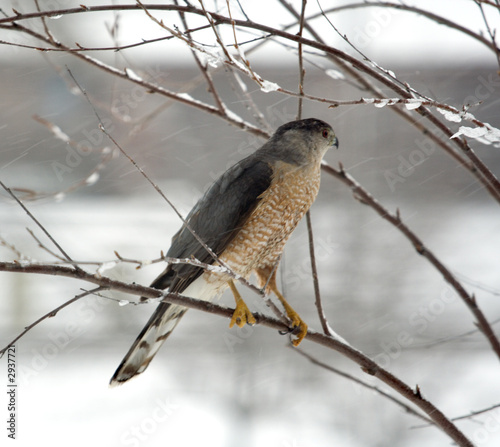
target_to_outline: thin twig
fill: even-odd
[[[51,32],[47,24],[46,17],[42,16],[41,19],[43,26],[45,32],[50,41],[55,45],[58,43]],[[39,12],[41,12],[41,9],[39,5],[39,0],[34,0],[35,2],[36,7]]]
[[[298,105],[297,119],[301,119],[302,117],[303,100],[304,92],[303,90],[305,74],[305,70],[303,64],[303,55],[302,44],[300,41],[298,44],[298,52],[299,74],[299,83],[298,88],[299,92]],[[307,0],[302,0],[302,5],[300,18],[299,25],[299,30],[298,35],[302,36],[303,31],[304,27],[304,20]]]
[[[17,260],[22,261],[30,261],[31,263],[31,258],[23,254],[15,245],[10,243],[3,238],[1,234],[0,235],[0,246],[4,246],[5,247],[15,254]]]
[[[497,49],[494,42],[492,43],[481,34],[475,32],[468,28],[439,15],[421,8],[401,3],[379,2],[372,1],[370,2],[362,2],[343,5],[327,9],[323,13],[327,14],[361,8],[387,8],[411,12],[423,16],[436,23],[456,30],[471,37],[486,46],[495,53]],[[306,20],[313,20],[323,14],[322,12],[311,15]]]
[[[17,197],[12,191],[12,190],[5,185],[1,180],[0,184],[5,191],[12,197],[25,212],[30,218],[43,232],[61,253],[66,259],[68,261],[73,264],[75,269],[79,269],[79,267],[73,263],[72,259],[39,221],[35,217],[21,201]]]
[[[367,383],[359,379],[352,375],[331,366],[317,359],[300,348],[294,348],[293,351],[298,353],[309,360],[312,363],[351,381],[361,386],[377,393],[401,407],[407,412],[427,422],[426,426],[431,425],[435,425],[434,421],[433,421],[415,410],[402,401],[382,390],[376,386]]]
[[[88,291],[85,291],[62,304],[41,317],[29,325],[25,327],[25,329],[2,349],[0,349],[0,358],[4,355],[6,351],[28,332],[36,326],[46,319],[56,316],[59,311],[64,308],[86,296],[90,295],[108,288],[100,286]]]
[[[475,416],[486,413],[500,407],[500,402],[499,404],[495,404],[490,406],[490,407],[475,411],[472,411],[468,414],[451,418],[450,419],[451,421],[455,421],[471,419]],[[416,426],[414,426],[410,428],[416,429],[425,428],[429,427],[429,424],[424,424]]]
[[[315,300],[315,304],[323,331],[326,335],[333,336],[325,314],[321,298],[315,253],[313,232],[311,219],[310,214],[310,210],[306,214],[306,218],[308,237],[310,258],[311,264],[312,274],[312,278],[314,290]]]
[[[496,56],[498,65],[500,68],[500,48],[497,46],[496,41],[496,31],[498,30],[492,30],[490,26],[484,10],[483,6],[481,2],[477,0],[475,0],[475,2],[479,8],[484,23],[491,41],[491,45]]]
[[[26,228],[27,231],[30,235],[35,241],[38,245],[38,247],[45,251],[55,258],[65,263],[69,263],[72,265],[78,264],[76,262],[72,260],[70,261],[55,252],[42,243],[40,239],[36,236],[32,230],[28,228]]]
[[[204,64],[202,63],[198,54],[190,44],[191,52],[200,71],[207,83],[208,89],[212,95],[215,101],[217,106],[220,111],[224,111],[224,106],[211,77],[210,73],[208,71],[208,64]],[[179,15],[184,28],[184,33],[191,42],[192,42],[191,34],[188,30],[187,22],[184,11],[179,11]],[[174,0],[174,4],[178,5],[178,1]]]

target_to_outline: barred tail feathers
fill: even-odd
[[[123,383],[135,376],[144,372],[162,345],[176,327],[182,317],[188,309],[184,306],[165,303],[160,303],[151,317],[146,324],[114,374],[110,381],[110,386],[115,386]],[[198,277],[183,290],[177,291],[184,295],[206,301],[210,301],[221,293],[223,288],[215,282],[207,282],[202,275]],[[160,275],[152,284],[153,287],[161,287],[170,286],[169,282],[164,280],[164,276]]]
[[[167,303],[160,303],[155,311],[133,344],[117,369],[110,381],[110,386],[115,386],[123,383],[135,376],[142,373],[147,367],[162,345],[177,325],[184,314],[188,309],[179,305],[174,305]]]

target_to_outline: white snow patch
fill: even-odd
[[[478,138],[483,136],[487,134],[488,133],[488,129],[481,127],[473,128],[465,126],[459,126],[459,131],[454,134],[451,138],[455,138],[461,135],[464,135],[471,138]]]
[[[100,177],[98,173],[96,172],[95,172],[89,176],[85,181],[85,185],[92,185],[96,183],[99,179]]]
[[[192,96],[187,93],[177,93],[176,96],[183,99],[193,102],[197,102],[196,101]]]
[[[143,82],[143,79],[134,72],[134,71],[129,68],[125,68],[125,73],[130,80],[136,81]]]
[[[117,265],[118,262],[116,261],[108,261],[110,262],[105,262],[101,264],[98,268],[96,272],[97,277],[101,277],[104,272],[113,268]]]
[[[279,90],[281,87],[276,83],[270,81],[264,80],[261,83],[261,91],[266,93]]]
[[[408,99],[406,103],[405,104],[406,109],[409,110],[413,110],[419,108],[422,104],[423,101],[422,100],[414,99]]]
[[[67,143],[70,142],[70,138],[63,132],[59,126],[52,124],[51,123],[50,129],[53,133],[55,137]]]
[[[225,108],[224,111],[225,114],[232,120],[236,122],[244,123],[245,122],[243,118],[242,118],[238,115],[229,109]]]
[[[224,60],[220,53],[215,51],[211,51],[205,48],[197,46],[192,47],[197,53],[199,58],[202,63],[209,66],[213,68],[217,68],[218,66],[223,64]]]
[[[482,127],[478,127],[474,128],[465,126],[460,126],[458,131],[450,138],[455,138],[464,135],[464,136],[476,139],[484,144],[488,145],[493,143],[495,147],[499,147],[500,137],[500,130],[491,126],[487,123]]]
[[[461,114],[453,111],[451,111],[437,107],[437,111],[443,115],[446,120],[453,122],[457,122],[457,123],[462,121],[462,117]]]
[[[374,100],[374,106],[378,108],[382,108],[386,106],[387,105],[393,105],[397,103],[399,101],[396,99],[392,99],[388,98],[386,99],[382,99]]]
[[[328,322],[326,322],[327,326],[328,334],[330,336],[336,340],[352,348],[358,350],[355,348],[335,331],[333,329]]]

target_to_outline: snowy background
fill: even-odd
[[[312,364],[288,347],[287,338],[264,327],[229,330],[227,320],[191,310],[144,374],[119,388],[109,389],[107,382],[153,310],[147,306],[119,306],[118,302],[89,296],[34,329],[16,344],[18,377],[18,445],[129,446],[275,446],[280,447],[331,446],[449,446],[451,440],[376,393]],[[324,174],[320,194],[312,210],[322,296],[330,324],[344,339],[421,392],[450,418],[500,403],[498,360],[476,329],[471,313],[440,276],[394,228],[352,198],[351,190]],[[88,103],[70,89],[65,68],[70,69],[112,127],[112,134],[185,215],[219,173],[258,147],[262,141],[213,117],[176,103],[169,104],[138,132],[135,119],[165,104],[165,100],[100,72],[63,53],[41,53],[0,44],[0,178],[7,186],[30,188],[40,192],[61,191],[89,177],[102,155],[92,152],[70,161],[67,146],[31,117],[37,115],[56,124],[75,141],[90,140],[93,146],[106,146]],[[392,212],[399,208],[403,219],[475,296],[491,323],[499,318],[500,269],[500,209],[471,176],[415,129],[405,125],[389,109],[363,105],[329,109],[322,104],[305,102],[303,117],[315,116],[332,124],[341,143],[338,151],[326,154],[326,161],[335,166],[339,163]],[[330,16],[334,22],[363,52],[423,93],[454,106],[483,101],[473,112],[480,119],[499,127],[499,81],[493,53],[470,38],[417,16],[399,11],[361,9]],[[114,251],[134,259],[155,259],[166,249],[180,222],[171,209],[122,156],[108,162],[97,182],[63,196],[25,203],[74,260],[114,260]],[[89,286],[69,279],[0,273],[0,340],[3,346],[29,324]],[[321,329],[315,311],[305,226],[302,222],[287,246],[280,274],[285,295],[312,329]],[[187,50],[158,44],[132,50],[123,55],[167,88],[178,89],[198,75]],[[106,27],[116,18],[111,14],[82,15],[50,20],[56,34],[89,47],[111,45]],[[51,259],[24,230],[27,226],[47,241],[24,212],[4,195],[0,203],[0,235],[35,260]],[[298,81],[295,53],[272,44],[250,58],[254,69],[266,78],[294,91]],[[362,93],[344,81],[325,76],[326,62],[307,68],[305,88],[309,94],[338,99],[358,99]],[[265,94],[251,85],[249,91],[273,128],[296,117],[297,101],[274,92]],[[480,447],[500,444],[500,409],[456,423]],[[479,31],[484,23],[470,1],[442,1],[433,11]],[[140,13],[121,14],[122,44],[163,35]],[[344,357],[305,341],[301,347],[322,361],[388,391]],[[274,25],[291,22],[291,16],[265,2],[242,2],[251,19]],[[148,284],[163,268],[160,264],[138,270],[121,264],[105,273],[124,281]],[[247,109],[223,69],[213,77],[234,112],[244,114]],[[500,174],[500,149],[472,142],[473,147],[494,173]],[[25,3],[0,0],[2,10],[10,15],[10,8],[29,11]],[[342,50],[349,49],[326,24],[317,25]],[[204,84],[189,90],[192,97],[211,100]],[[72,7],[77,1],[39,2],[49,8]],[[257,297],[242,290],[250,308],[261,308]],[[0,29],[0,40],[25,41]],[[0,246],[0,260],[12,260],[12,252]],[[108,53],[99,57],[115,63],[122,55]],[[0,360],[0,380],[6,381],[6,361]],[[6,403],[0,398],[1,421],[7,420]],[[232,296],[223,295],[222,304],[232,305]],[[121,300],[125,296],[109,292],[105,294]],[[430,2],[421,1],[414,4],[428,8]]]

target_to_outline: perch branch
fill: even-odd
[[[328,348],[340,353],[359,365],[364,372],[375,377],[396,391],[427,414],[433,422],[461,447],[474,447],[468,439],[442,412],[429,401],[423,397],[419,388],[414,389],[364,355],[360,351],[337,339],[308,329],[305,339]],[[63,276],[84,281],[95,284],[101,288],[110,289],[167,302],[207,312],[228,318],[232,316],[233,310],[216,304],[162,291],[156,289],[135,284],[129,284],[102,276],[91,274],[84,271],[62,266],[21,265],[14,262],[0,262],[0,271]],[[280,320],[255,312],[256,323],[280,331],[288,331],[287,325]]]

